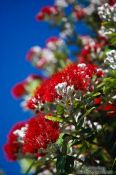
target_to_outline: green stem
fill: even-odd
[[[30,171],[34,165],[36,161],[37,160],[33,160],[33,161],[25,173],[25,175],[27,175]]]

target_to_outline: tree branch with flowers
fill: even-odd
[[[92,0],[84,1],[80,3],[76,0],[55,0],[54,5],[43,7],[36,16],[37,21],[42,22],[48,22],[52,28],[58,27],[59,31],[59,36],[54,36],[47,39],[45,48],[41,48],[40,46],[33,46],[27,53],[26,57],[29,62],[38,69],[42,69],[46,76],[34,75],[30,75],[24,80],[16,84],[12,89],[12,93],[15,98],[22,98],[22,106],[25,110],[29,110],[33,112],[33,116],[25,122],[20,122],[13,126],[8,135],[7,143],[4,146],[4,150],[7,158],[12,161],[18,161],[22,169],[22,172],[26,174],[32,173],[33,175],[42,174],[50,175],[54,174],[58,175],[77,174],[116,174],[116,139],[115,135],[116,131],[116,4],[115,0],[100,0],[96,1]],[[93,31],[91,36],[77,34],[77,28],[80,22],[85,24]],[[76,47],[75,52],[71,47]]]

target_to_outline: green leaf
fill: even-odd
[[[57,175],[66,175],[65,168],[66,160],[66,156],[61,156],[60,154],[57,158],[56,167],[57,171]]]
[[[67,154],[67,150],[69,147],[68,148],[68,143],[71,139],[72,141],[72,136],[71,136],[67,134],[66,133],[63,137],[62,151],[62,152],[64,155]]]
[[[102,94],[99,92],[92,94],[93,97],[96,97]]]
[[[56,122],[63,122],[64,121],[63,118],[58,117],[54,116],[45,116],[46,119]]]
[[[57,114],[61,115],[64,114],[64,107],[60,105],[57,105],[56,111],[57,109]]]
[[[33,81],[29,83],[30,84],[26,86],[26,90],[33,95],[34,90],[36,89],[40,82],[39,80],[33,80]]]
[[[84,117],[90,114],[95,108],[96,107],[91,107],[93,108],[88,109],[84,115],[83,114]]]
[[[57,144],[60,146],[62,145],[63,141],[63,139],[64,133],[61,133],[56,143]]]
[[[56,166],[57,170],[57,175],[68,175],[68,174],[73,172],[74,164],[74,158],[71,156],[67,156],[69,155],[65,156],[59,155],[57,158]]]
[[[67,156],[66,159],[65,170],[67,174],[68,172],[68,174],[73,172],[74,164],[74,157],[70,156]]]

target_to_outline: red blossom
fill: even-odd
[[[101,97],[96,98],[94,100],[94,104],[98,105],[102,102]]]
[[[23,96],[24,95],[26,91],[25,90],[25,83],[23,82],[21,83],[17,83],[12,89],[12,94],[15,98],[19,98]]]
[[[11,142],[7,143],[4,145],[4,150],[8,160],[13,161],[15,161],[17,158],[17,153],[19,149],[19,144],[17,143],[9,143]]]
[[[25,122],[21,122],[16,124],[15,125],[11,130],[9,133],[7,142],[4,146],[4,149],[6,156],[9,160],[14,161],[18,158],[18,154],[21,148],[21,143],[18,142],[18,137],[15,133],[14,135],[14,131],[17,131],[15,130],[20,129],[24,126],[25,126],[26,123]]]
[[[35,110],[33,109],[35,109],[37,105],[37,100],[35,98],[36,101],[33,101],[33,99],[29,99],[26,103],[24,107],[27,109]]]
[[[94,65],[91,64],[82,66],[82,67],[76,64],[71,64],[63,70],[53,75],[48,79],[43,81],[43,83],[36,89],[34,97],[32,97],[32,99],[27,102],[29,109],[35,109],[37,104],[39,101],[43,103],[46,102],[53,102],[56,98],[60,98],[60,97],[57,93],[55,87],[58,84],[63,82],[67,82],[67,85],[74,85],[75,90],[81,90],[84,92],[85,92],[90,88],[94,89],[94,87],[90,87],[90,84],[92,76],[95,75],[99,77],[102,74],[98,72],[102,70],[98,70],[98,68]]]
[[[108,1],[109,5],[113,6],[116,2],[116,0],[110,0]]]
[[[38,83],[39,85],[39,83],[43,78],[40,76],[33,74],[31,74],[31,75],[26,78],[26,79],[21,82],[16,84],[12,89],[12,95],[16,98],[20,98],[28,93],[27,88],[27,86],[31,85],[32,82],[33,84],[34,80],[36,81],[37,79]]]
[[[73,11],[75,17],[77,17],[75,18],[79,20],[82,19],[84,16],[85,18],[86,13],[84,9],[78,6],[74,9],[74,13]]]
[[[49,16],[54,15],[58,13],[58,8],[55,6],[46,6],[44,7],[40,10],[36,16],[36,19],[39,21],[44,20],[46,17],[47,16],[51,17]]]
[[[79,55],[78,56],[78,62],[80,63],[84,62],[87,63],[92,63],[93,59],[92,58],[94,54],[95,56],[100,53],[103,47],[107,44],[108,44],[108,43],[104,37],[99,36],[98,41],[93,41],[92,43],[88,43],[85,45],[84,46],[82,50],[81,50]]]
[[[110,104],[109,102],[108,104],[100,106],[99,109],[100,110],[104,111],[105,113],[106,111],[107,116],[111,117],[116,116],[116,103]]]
[[[38,58],[41,53],[41,48],[38,46],[34,46],[31,48],[30,49],[27,53],[26,55],[26,59],[29,61],[33,60],[33,58]]]
[[[55,42],[59,41],[59,38],[54,36],[55,37],[49,37],[51,38],[47,39],[47,43],[52,42],[54,43]]]
[[[32,153],[38,157],[39,149],[43,149],[46,148],[49,143],[56,142],[59,136],[59,128],[58,123],[45,119],[44,114],[41,113],[36,116],[32,118],[28,121],[28,129],[25,136],[24,140],[23,151],[25,153]]]

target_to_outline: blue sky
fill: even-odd
[[[36,22],[35,17],[36,14],[42,6],[53,4],[53,0],[14,0],[0,0],[0,77],[0,117],[1,120],[0,125],[0,168],[6,172],[6,175],[20,175],[20,171],[19,167],[17,163],[12,163],[8,162],[5,158],[2,150],[2,146],[6,141],[6,137],[12,125],[16,123],[17,121],[21,121],[27,119],[32,115],[29,113],[25,113],[20,106],[20,102],[13,99],[10,92],[12,87],[15,83],[20,81],[32,73],[39,73],[39,71],[34,68],[26,61],[25,56],[26,53],[30,47],[36,45],[40,45],[44,48],[45,40],[50,36],[59,34],[57,30],[52,30],[47,23],[40,22]],[[81,33],[86,33],[89,31],[81,23],[78,27],[78,31]]]

